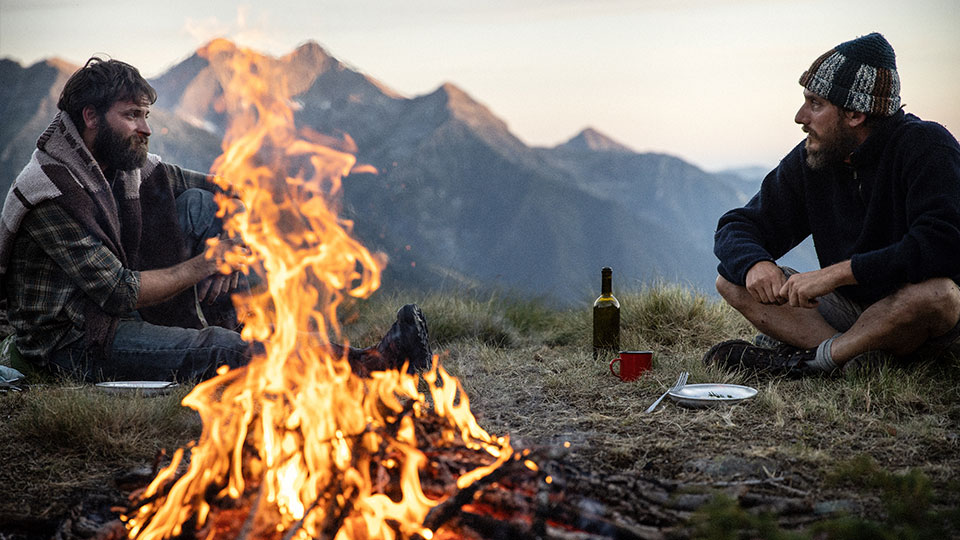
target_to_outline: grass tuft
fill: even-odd
[[[179,413],[183,410],[179,403],[182,393],[173,396],[153,397],[120,396],[107,394],[87,386],[75,389],[52,389],[42,392],[29,392],[20,414],[12,423],[11,428],[42,451],[66,454],[79,454],[107,459],[118,459],[134,454],[142,454],[158,451],[157,441],[177,441],[197,433],[198,419]]]
[[[636,294],[625,295],[622,304],[623,333],[631,337],[636,335],[636,341],[660,350],[684,351],[707,348],[716,342],[736,336],[744,336],[752,333],[749,325],[724,303],[720,303],[704,295],[676,285],[659,285],[646,288]]]
[[[755,514],[750,513],[740,507],[736,500],[724,495],[718,495],[696,512],[691,520],[693,531],[692,537],[701,540],[735,540],[753,538],[761,538],[767,540],[797,540],[809,537],[802,534],[783,530],[779,527],[776,518],[767,513]]]
[[[906,538],[935,540],[950,537],[951,531],[956,532],[960,519],[960,508],[936,508],[934,504],[936,495],[931,480],[920,470],[913,468],[901,473],[893,473],[881,468],[872,457],[864,454],[839,463],[825,478],[828,485],[843,485],[856,489],[865,489],[878,494],[885,510],[881,520],[866,519],[852,516],[844,516],[818,524],[811,529],[835,539],[874,538],[884,540]]]

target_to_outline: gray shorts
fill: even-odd
[[[845,332],[850,329],[863,312],[871,305],[858,302],[835,291],[819,298],[817,310],[831,326],[839,332]],[[935,359],[946,353],[951,353],[960,356],[960,321],[950,331],[943,335],[930,339],[914,352],[907,356],[903,360],[930,360]],[[781,267],[786,277],[798,273],[795,269],[785,266]],[[881,356],[892,359],[892,355],[881,353],[871,353],[870,356]]]

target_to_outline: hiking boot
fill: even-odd
[[[816,349],[799,349],[785,344],[775,348],[760,347],[743,340],[728,340],[715,345],[704,355],[703,360],[704,364],[714,364],[727,369],[743,369],[758,372],[796,377],[813,374],[814,370],[808,369],[807,364],[816,358]]]
[[[378,345],[361,349],[350,347],[345,350],[341,345],[329,343],[334,355],[343,356],[345,352],[353,373],[361,377],[369,377],[371,372],[398,369],[406,362],[408,366],[407,370],[410,374],[428,369],[432,364],[432,355],[426,321],[419,307],[413,304],[407,304],[397,311],[397,320],[386,333]]]
[[[753,340],[753,345],[761,347],[775,349],[779,347],[784,345],[784,343],[762,333],[758,333]]]
[[[420,308],[414,304],[408,304],[400,308],[397,313],[397,320],[390,328],[376,348],[381,358],[393,368],[398,369],[407,361],[409,374],[422,371],[432,366],[432,353],[429,343],[427,324]]]

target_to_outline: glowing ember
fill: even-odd
[[[434,409],[417,389],[418,378],[401,371],[376,372],[369,380],[354,376],[346,359],[333,355],[324,335],[343,341],[334,315],[345,293],[364,298],[378,288],[381,262],[348,234],[351,224],[339,219],[330,204],[339,195],[341,178],[355,167],[354,155],[334,149],[319,134],[295,131],[289,93],[275,61],[217,40],[203,51],[224,87],[223,104],[232,121],[214,169],[221,181],[241,199],[247,211],[229,216],[225,228],[242,236],[250,252],[233,252],[231,261],[252,264],[261,260],[266,278],[266,290],[240,302],[239,311],[248,313],[243,338],[263,342],[266,350],[243,369],[221,370],[217,377],[197,385],[182,403],[199,411],[203,422],[202,436],[191,448],[185,473],[180,467],[186,450],[181,449],[140,496],[141,505],[125,518],[129,537],[147,540],[179,536],[273,538],[359,538],[434,537],[422,524],[430,509],[443,501],[424,495],[418,473],[427,459],[417,447],[417,421],[429,413],[446,419],[443,441],[490,453],[492,464],[462,474],[456,484],[461,488],[490,472],[513,455],[509,442],[489,436],[476,422],[458,382],[436,364],[425,377]],[[220,202],[223,209],[234,203],[224,198]]]

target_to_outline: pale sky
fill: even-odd
[[[473,0],[351,0],[289,0],[230,2],[223,0],[0,0],[0,55],[27,65],[54,55],[79,64],[92,54],[103,53],[138,66],[147,77],[157,76],[214,37],[225,37],[249,48],[283,56],[307,40],[316,41],[342,61],[411,98],[431,91],[444,82],[455,83],[506,121],[513,133],[530,145],[553,146],[589,125],[638,151],[656,151],[678,156],[708,170],[747,165],[772,166],[804,136],[792,119],[802,100],[798,78],[816,57],[841,42],[875,31],[883,33],[895,48],[906,110],[943,124],[960,136],[960,0],[633,0]]]

